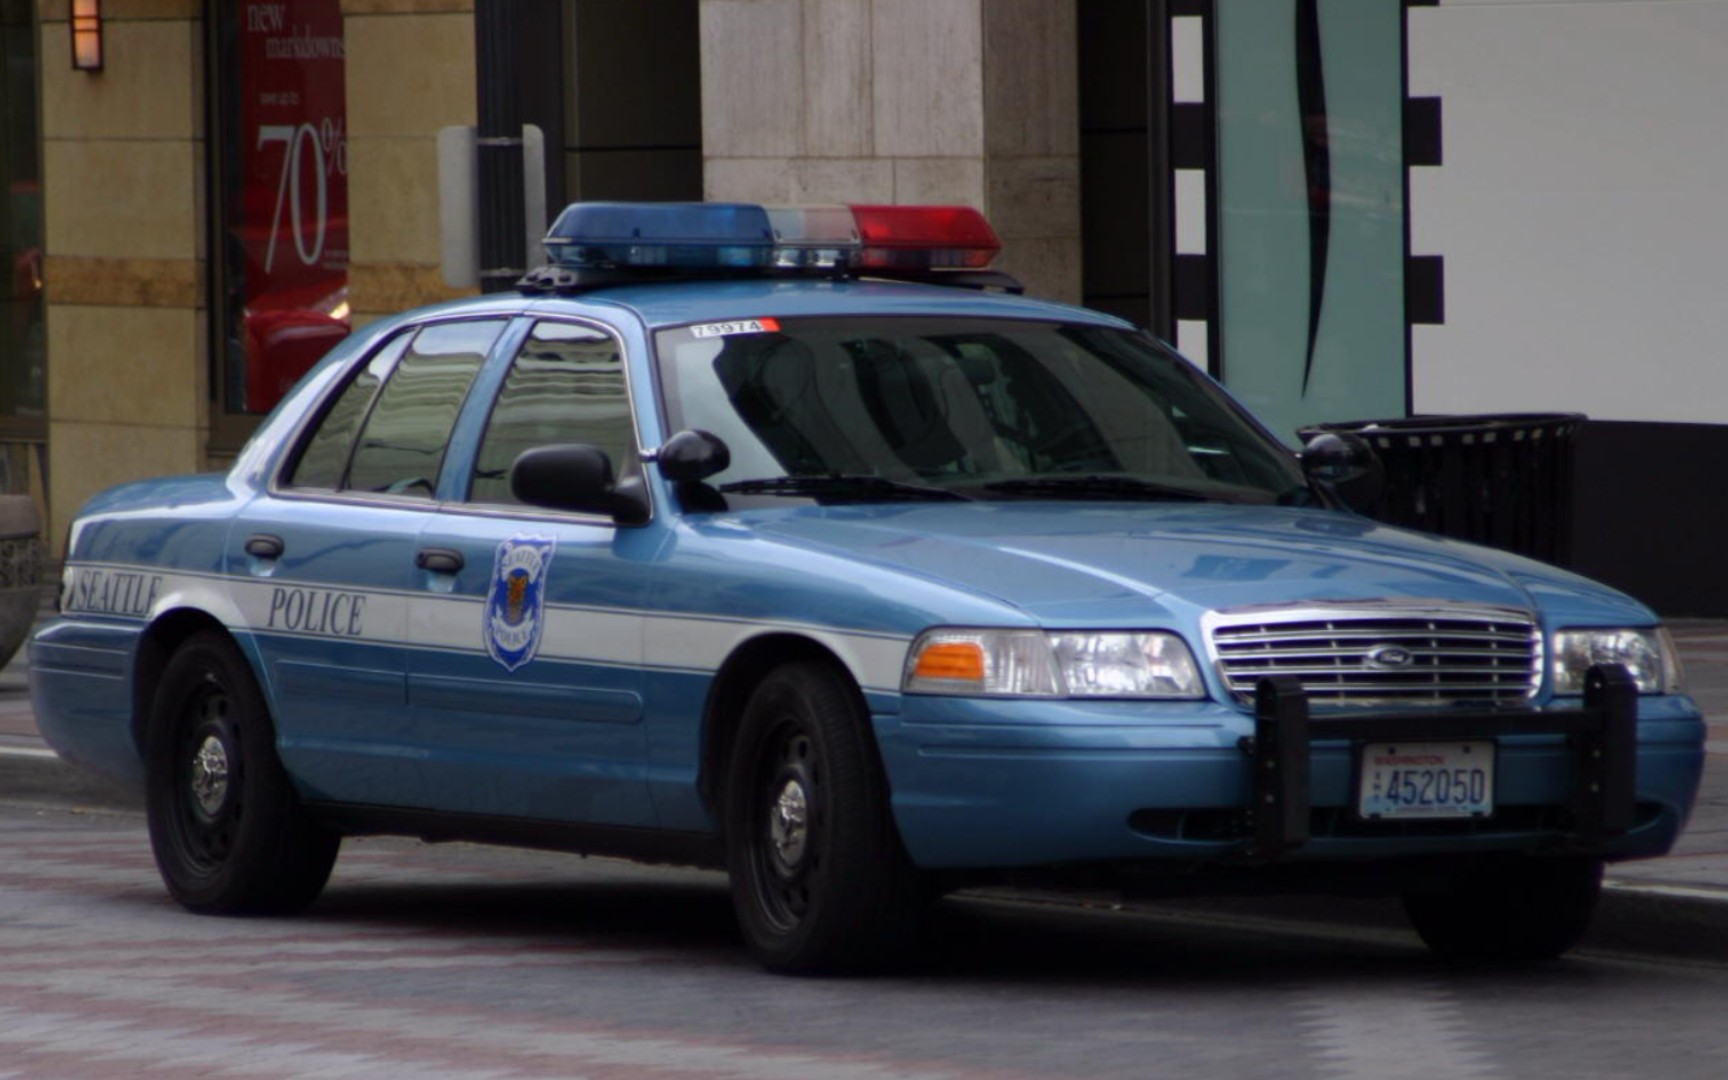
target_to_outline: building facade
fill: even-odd
[[[0,349],[0,488],[37,497],[56,544],[80,502],[106,485],[135,477],[222,467],[296,376],[355,325],[399,309],[467,294],[529,260],[534,207],[493,220],[520,174],[554,207],[580,198],[733,199],[767,202],[964,202],[983,208],[1005,241],[999,264],[1037,293],[1119,312],[1177,343],[1294,443],[1299,426],[1433,413],[1582,412],[1592,417],[1578,441],[1572,563],[1676,612],[1728,612],[1728,577],[1708,538],[1721,491],[1710,465],[1728,446],[1728,371],[1712,354],[1724,319],[1711,275],[1722,240],[1712,195],[1728,165],[1709,112],[1728,82],[1714,59],[1728,43],[1728,0],[1676,4],[1366,0],[221,0],[0,0],[0,144],[9,192],[0,226],[12,272]],[[78,66],[73,39],[95,31],[100,67]]]

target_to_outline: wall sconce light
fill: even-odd
[[[74,70],[94,72],[103,69],[103,32],[100,0],[72,0],[71,33],[72,66]]]

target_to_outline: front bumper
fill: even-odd
[[[1613,859],[1660,855],[1671,847],[1689,815],[1703,765],[1704,720],[1686,697],[1640,697],[1611,678],[1597,681],[1583,706],[1309,716],[1299,687],[1264,686],[1258,718],[1216,703],[1053,702],[907,697],[896,714],[875,717],[897,823],[912,860],[926,869],[1010,869],[1093,863],[1294,863],[1498,853],[1584,853]],[[1362,742],[1389,738],[1490,738],[1498,745],[1493,816],[1485,819],[1380,822],[1362,820],[1354,813],[1357,752]]]
[[[1557,832],[1566,847],[1594,852],[1635,830],[1640,823],[1636,797],[1637,735],[1637,688],[1630,675],[1618,666],[1591,668],[1581,709],[1567,711],[1510,713],[1497,710],[1312,717],[1300,681],[1286,676],[1261,679],[1256,692],[1255,736],[1244,746],[1252,767],[1252,794],[1247,808],[1250,855],[1269,860],[1299,849],[1312,839],[1314,830],[1310,762],[1313,742],[1348,738],[1354,746],[1373,741],[1491,738],[1500,733],[1562,736],[1569,760],[1567,797],[1559,813],[1548,815],[1548,831]],[[1457,820],[1450,829],[1475,823]]]

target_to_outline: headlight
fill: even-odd
[[[1590,667],[1597,664],[1621,664],[1629,671],[1642,694],[1678,693],[1683,691],[1683,676],[1677,652],[1665,627],[1652,629],[1597,629],[1561,631],[1555,635],[1552,662],[1552,670],[1555,692],[1561,695],[1583,694],[1585,676]]]
[[[1190,650],[1179,636],[1158,632],[1058,632],[956,629],[927,631],[912,644],[902,685],[906,692],[966,695],[1190,699],[1205,697],[1205,688]]]

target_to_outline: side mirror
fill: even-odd
[[[706,431],[686,429],[675,434],[662,445],[655,460],[663,476],[673,483],[698,482],[723,472],[730,464],[729,448],[720,438]]]
[[[523,452],[512,465],[510,479],[512,493],[523,503],[542,508],[608,515],[621,524],[631,525],[644,523],[649,515],[646,497],[638,481],[615,482],[611,460],[604,451],[586,443],[537,447]]]
[[[1334,495],[1348,507],[1365,514],[1378,502],[1384,489],[1384,466],[1370,444],[1356,434],[1323,432],[1308,441],[1301,455],[1302,468],[1310,481]]]

